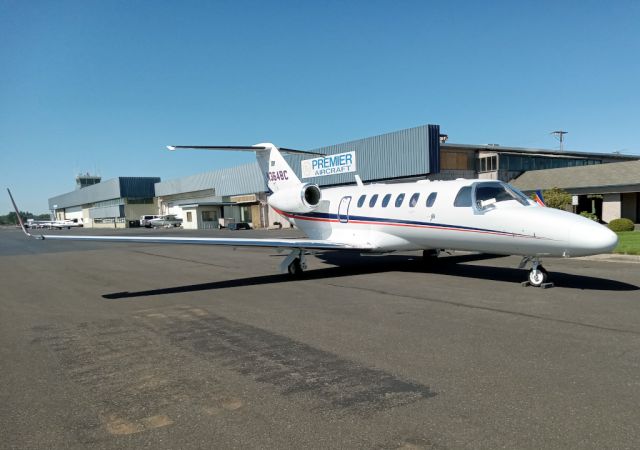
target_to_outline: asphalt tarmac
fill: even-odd
[[[27,240],[18,229],[0,230],[0,448],[33,449],[365,448],[369,449],[638,448],[640,432],[640,264],[591,260],[546,260],[545,265],[556,285],[552,290],[520,286],[527,272],[516,269],[519,258],[464,254],[442,257],[436,267],[426,267],[415,253],[378,257],[324,253],[311,258],[305,278],[294,281],[276,271],[282,256],[270,249],[45,241]],[[294,231],[199,231],[207,236],[298,236]],[[186,230],[138,230],[118,232],[145,235],[194,235]],[[60,233],[96,233],[91,230],[64,230]]]

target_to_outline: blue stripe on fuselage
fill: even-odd
[[[418,221],[376,217],[360,216],[348,215],[349,222],[356,222],[360,221],[367,222],[376,222],[376,224],[385,225],[385,224],[394,225],[420,226],[432,228],[445,228],[463,231],[469,231],[480,232],[522,237],[529,237],[533,238],[534,236],[501,231],[474,227]],[[338,214],[316,212],[302,213],[295,213],[283,212],[294,218],[299,218],[303,220],[308,219],[321,219],[333,221],[338,221]]]

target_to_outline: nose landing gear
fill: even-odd
[[[531,263],[531,268],[528,277],[528,281],[521,282],[523,286],[532,286],[536,287],[549,288],[554,286],[554,284],[550,282],[547,282],[548,278],[548,273],[541,264],[538,257],[525,256],[522,260],[518,268],[525,268],[528,263]]]

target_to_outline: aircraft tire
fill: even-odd
[[[434,267],[437,264],[439,251],[435,249],[431,250],[423,250],[423,256],[422,261],[424,265],[428,268]]]
[[[300,258],[295,258],[289,265],[287,269],[288,269],[288,273],[289,275],[294,277],[298,277],[302,275],[303,271],[301,263]]]
[[[536,268],[530,270],[529,275],[529,281],[532,286],[539,287],[546,282],[548,278],[548,274],[546,270],[540,265]]]

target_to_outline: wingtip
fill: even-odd
[[[9,188],[7,186],[7,191],[9,195],[12,204],[16,213],[18,221],[22,230],[26,236],[31,237],[33,237],[27,230],[25,226],[17,206],[11,192]]]

